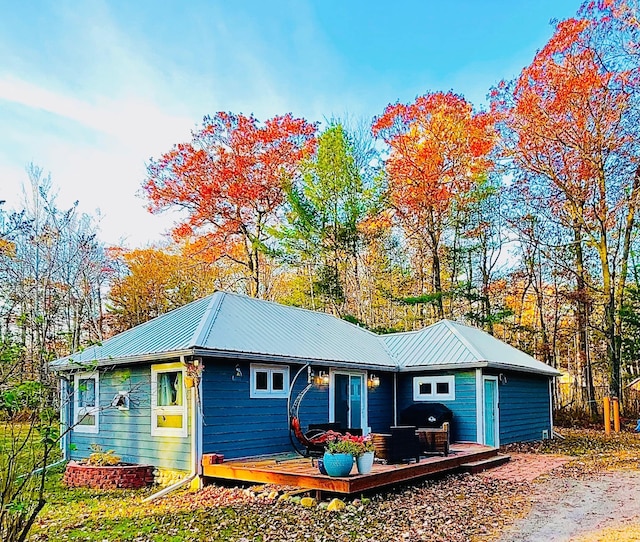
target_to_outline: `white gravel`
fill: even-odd
[[[616,471],[596,475],[585,480],[550,477],[535,484],[535,490],[533,506],[529,514],[524,518],[518,521],[500,537],[499,542],[560,542],[571,541],[578,537],[607,528],[625,524],[640,524],[640,472],[630,471]]]

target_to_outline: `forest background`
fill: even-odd
[[[30,165],[21,209],[0,209],[0,329],[3,391],[34,381],[54,391],[56,384],[46,363],[220,289],[329,313],[379,333],[416,330],[445,317],[477,326],[563,372],[556,386],[556,410],[571,416],[596,416],[599,398],[609,394],[623,398],[625,412],[638,414],[638,398],[630,386],[640,375],[640,270],[637,217],[640,186],[640,26],[636,1],[610,0],[584,4],[575,17],[556,23],[554,35],[514,81],[504,81],[489,91],[490,107],[481,111],[455,92],[430,91],[407,104],[391,104],[371,121],[337,117],[320,124],[285,114],[261,121],[253,117],[224,111],[205,117],[190,139],[149,161],[142,189],[151,213],[174,212],[176,219],[170,242],[133,249],[106,245],[99,239],[96,217],[80,213],[77,206],[58,208],[54,181],[38,166]]]

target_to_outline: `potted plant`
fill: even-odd
[[[365,436],[355,436],[351,438],[356,442],[358,451],[355,456],[357,468],[359,474],[368,474],[372,468],[375,456],[375,447],[370,435]]]
[[[348,476],[353,466],[355,456],[359,450],[358,444],[352,440],[349,436],[339,434],[327,440],[325,447],[325,453],[323,457],[323,467],[329,476],[340,477]]]

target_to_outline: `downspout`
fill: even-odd
[[[199,428],[199,424],[201,421],[201,413],[198,407],[196,397],[196,387],[190,388],[191,404],[191,444],[190,448],[191,462],[191,471],[186,477],[171,485],[145,498],[142,502],[152,502],[185,485],[190,483],[199,476],[201,469],[198,450],[199,437],[200,433]],[[198,387],[201,392],[201,381],[199,378]]]
[[[70,414],[71,404],[69,390],[69,382],[67,378],[60,376],[60,433],[61,435],[60,446],[62,453],[62,462],[69,460],[70,452],[69,454],[70,447],[69,443],[70,437],[70,426],[71,412]]]

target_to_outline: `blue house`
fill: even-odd
[[[298,407],[302,424],[334,422],[367,432],[384,432],[397,423],[401,411],[414,403],[441,402],[453,410],[452,440],[475,442],[496,447],[510,442],[546,439],[552,435],[552,380],[559,372],[478,329],[445,320],[419,331],[381,336],[327,314],[291,307],[234,294],[218,292],[117,335],[97,345],[52,362],[51,367],[61,377],[62,424],[70,429],[63,442],[67,458],[78,459],[88,456],[92,443],[115,451],[124,461],[151,464],[164,469],[198,472],[202,454],[216,453],[235,458],[292,451],[289,411],[302,391],[306,392]]]

